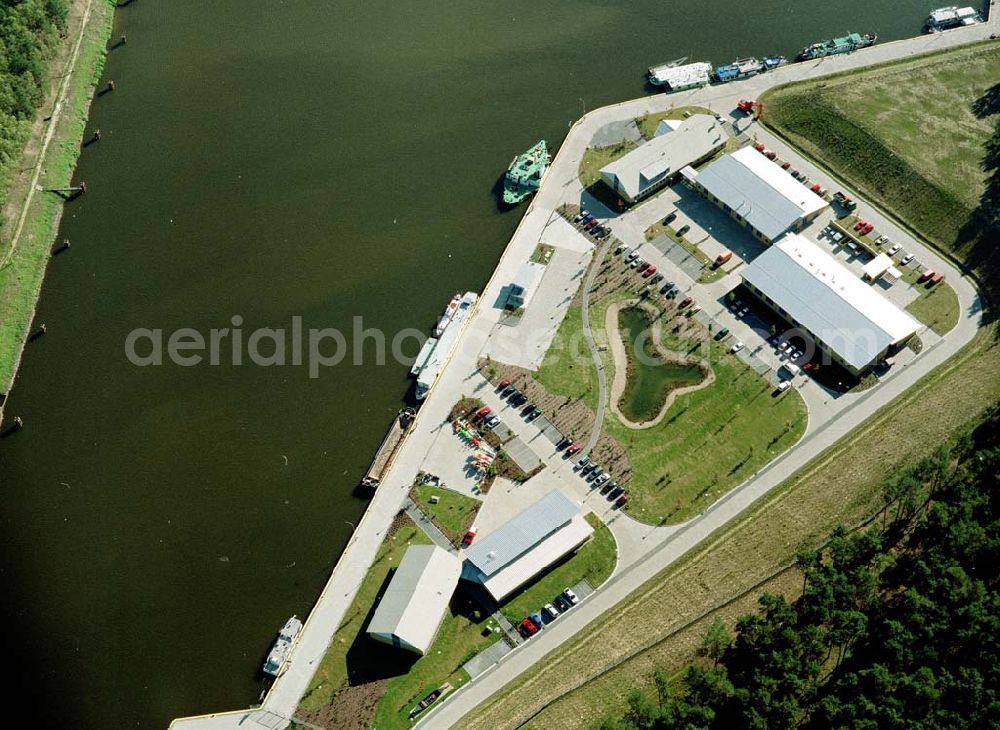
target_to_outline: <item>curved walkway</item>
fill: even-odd
[[[677,397],[707,387],[715,382],[715,372],[704,359],[691,357],[668,350],[661,346],[662,338],[662,321],[659,317],[660,311],[651,305],[638,299],[634,299],[611,305],[606,312],[605,325],[613,358],[615,371],[611,388],[610,405],[614,414],[626,427],[637,430],[650,428],[657,425],[663,418]],[[618,314],[624,308],[639,307],[651,314],[654,318],[650,326],[652,341],[660,356],[669,361],[687,364],[699,364],[707,375],[699,383],[674,389],[669,392],[664,403],[655,417],[649,421],[637,422],[628,419],[621,411],[618,404],[627,384],[627,354],[618,327]]]
[[[583,330],[584,335],[591,352],[597,372],[599,389],[598,400],[593,429],[583,450],[583,454],[589,454],[595,447],[600,437],[607,400],[607,391],[606,376],[602,359],[593,338],[589,318],[589,301],[591,292],[596,274],[604,260],[609,244],[603,242],[597,249],[583,286],[581,311]]]

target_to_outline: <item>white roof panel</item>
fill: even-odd
[[[751,284],[785,310],[794,321],[808,330],[828,348],[859,371],[865,368],[888,346],[904,340],[919,328],[916,321],[810,241],[800,235],[789,234],[758,256],[741,274],[743,280]]]
[[[745,219],[752,226],[772,241],[786,231],[800,218],[820,210],[827,205],[826,201],[799,182],[779,166],[751,147],[746,147],[719,159],[697,173],[697,181],[705,189]]]

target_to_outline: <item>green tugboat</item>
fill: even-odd
[[[506,204],[513,205],[520,202],[539,189],[542,178],[551,161],[551,157],[548,153],[546,144],[544,140],[537,143],[524,153],[514,158],[507,171],[504,180],[504,186],[503,199]]]

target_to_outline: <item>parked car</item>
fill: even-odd
[[[655,265],[650,265],[642,272],[642,276],[647,279],[654,275],[657,270]]]
[[[906,253],[900,260],[901,265],[906,265],[910,263],[914,259],[914,255],[910,253]]]
[[[528,638],[539,632],[539,627],[529,618],[525,618],[519,625],[519,630],[523,637]]]
[[[618,255],[624,252],[627,248],[626,244],[622,243],[618,245],[614,251],[614,255]]]
[[[560,611],[550,603],[544,605],[542,610],[543,618],[549,623],[555,620],[560,614]]]
[[[589,463],[585,464],[581,472],[582,475],[588,474],[598,468],[598,465],[594,462],[590,462],[587,460]]]
[[[477,411],[474,416],[475,419],[482,419],[488,416],[492,413],[492,409],[488,406],[484,406]]]
[[[853,228],[855,231],[859,231],[867,224],[866,221],[862,220],[863,219],[858,219]]]
[[[514,386],[511,391],[506,394],[505,398],[509,401],[511,401],[518,396],[522,394]]]
[[[571,605],[575,605],[580,601],[575,592],[569,588],[565,588],[562,594]]]
[[[605,231],[604,227],[599,224],[590,229],[590,234],[595,237],[600,237]]]
[[[510,396],[517,389],[512,385],[508,385],[500,391],[500,398],[504,399]]]
[[[645,264],[645,260],[641,258],[637,257],[630,263],[630,268],[637,268],[642,266]]]
[[[620,485],[619,485],[607,493],[607,500],[612,501],[622,494],[626,490]]]
[[[720,341],[730,334],[730,330],[724,327],[717,332],[714,337],[715,341]]]
[[[586,478],[588,482],[592,482],[596,481],[599,477],[603,475],[602,470],[598,467],[589,473]]]
[[[833,196],[835,201],[836,201],[848,211],[852,211],[856,209],[857,205],[854,200],[839,190]]]
[[[573,221],[577,223],[583,220],[586,215],[588,215],[587,210],[581,210],[575,217],[574,215]]]
[[[638,268],[639,273],[644,271],[652,265],[648,262],[643,261]]]
[[[626,263],[630,263],[638,257],[638,253],[633,250],[626,255],[625,260]]]
[[[519,407],[526,403],[528,399],[526,395],[520,393],[511,399],[511,404],[515,407]]]
[[[790,380],[783,380],[776,386],[775,393],[779,394],[784,392],[790,388],[792,384]]]
[[[484,425],[485,430],[491,430],[495,428],[500,422],[500,418],[494,415],[487,420]]]
[[[737,341],[730,347],[730,352],[735,354],[744,348],[744,343],[741,341]]]
[[[679,292],[678,288],[675,288],[668,291],[665,298],[672,300],[678,296]]]
[[[614,489],[619,486],[617,481],[609,481],[602,485],[599,492],[603,495],[605,495]]]
[[[663,225],[667,225],[675,220],[677,216],[676,211],[671,211],[663,220]]]
[[[716,258],[713,264],[713,268],[717,268],[724,265],[731,260],[732,256],[732,251],[725,251]]]
[[[696,304],[686,311],[686,315],[690,317],[698,312],[702,309],[701,305]]]
[[[625,492],[619,496],[614,504],[620,509],[627,503],[629,499],[629,492]]]
[[[590,460],[589,456],[584,456],[573,466],[574,470],[578,470],[582,472],[583,469],[589,464]]]
[[[472,544],[478,531],[478,527],[471,527],[465,534],[462,540],[463,545],[467,546]]]
[[[580,443],[573,443],[566,451],[567,456],[573,456],[581,450],[582,446]]]
[[[601,475],[598,479],[595,480],[594,485],[595,487],[599,487],[606,483],[610,481],[610,474],[605,473]]]
[[[500,382],[497,386],[497,391],[501,391],[505,389],[512,384],[512,379],[505,379],[500,381]]]
[[[660,289],[660,293],[665,294],[675,287],[674,282],[670,281],[666,281]]]
[[[889,248],[887,253],[891,256],[895,255],[897,253],[901,250],[901,244],[894,244]]]
[[[781,164],[782,169],[787,171],[790,167],[791,163],[787,161],[786,161]]]
[[[872,232],[875,226],[871,223],[866,223],[861,230],[861,235],[865,236]]]
[[[529,422],[534,420],[538,418],[542,413],[542,409],[537,406],[533,406],[528,414],[527,419]]]
[[[933,270],[925,270],[918,278],[918,283],[922,283],[928,280],[936,274]]]
[[[690,225],[686,224],[682,226],[677,230],[677,234],[680,236],[684,236],[690,229]]]
[[[560,612],[564,612],[568,610],[572,605],[560,594],[553,599],[553,602]]]
[[[685,308],[693,302],[693,297],[689,296],[682,300],[678,306],[680,308]]]
[[[934,273],[928,280],[926,286],[928,289],[940,283],[944,279],[944,275],[940,273]]]
[[[584,225],[585,229],[589,231],[597,227],[600,223],[596,219],[592,219]]]
[[[877,245],[881,245],[885,243],[889,240],[887,236],[885,235],[880,235],[875,241],[876,246]]]
[[[530,619],[534,624],[540,628],[544,628],[545,623],[540,612],[539,611],[535,611],[528,614],[528,619]]]
[[[651,285],[655,285],[659,283],[664,278],[662,274],[658,273],[651,278],[650,283]]]

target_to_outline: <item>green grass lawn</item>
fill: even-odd
[[[569,308],[544,358],[541,366],[533,377],[550,393],[582,399],[592,411],[596,411],[597,405],[598,385],[592,357],[583,333],[581,310],[580,306],[574,305]]]
[[[602,523],[596,515],[590,513],[585,517],[595,529],[594,535],[572,557],[547,572],[540,578],[531,582],[528,587],[505,602],[500,611],[513,623],[517,623],[529,613],[540,609],[544,605],[551,602],[557,594],[585,579],[596,589],[613,573],[617,558],[617,546],[609,528]]]
[[[404,525],[383,542],[356,596],[341,625],[332,637],[330,644],[301,702],[302,710],[316,710],[330,703],[337,692],[347,680],[351,668],[348,661],[348,653],[361,633],[389,572],[398,566],[407,548],[412,544],[430,544],[430,539],[407,518]]]
[[[960,312],[958,299],[954,290],[947,283],[943,282],[928,290],[923,284],[915,284],[919,293],[919,298],[907,305],[906,310],[917,319],[939,335],[944,335],[957,324]],[[916,274],[907,274],[911,276],[915,279]]]
[[[455,541],[463,535],[472,524],[481,505],[480,501],[470,498],[447,489],[428,485],[414,487],[411,493],[416,503],[434,522],[450,540]],[[432,504],[429,499],[433,496],[437,496],[439,500],[437,504]]]
[[[584,154],[579,167],[579,177],[584,187],[589,188],[602,180],[600,173],[601,168],[620,158],[637,147],[638,145],[632,142],[622,142],[609,147],[599,148],[588,147]]]

